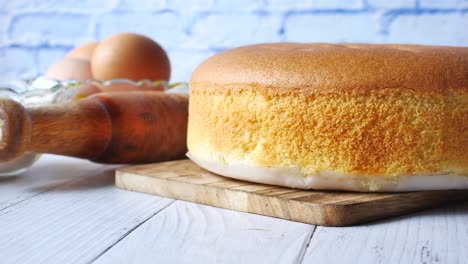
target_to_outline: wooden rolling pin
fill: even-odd
[[[0,161],[8,161],[20,156],[26,151],[38,153],[49,153],[89,159],[93,161],[104,163],[148,163],[183,158],[186,151],[186,141],[188,110],[188,95],[182,94],[155,92],[127,92],[125,93],[100,93],[79,101],[62,104],[31,107],[24,107],[11,99],[0,99]]]

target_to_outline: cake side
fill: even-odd
[[[365,176],[369,178],[384,177],[386,181],[397,182],[402,175],[436,175],[447,174],[468,176],[468,93],[466,88],[453,88],[442,92],[432,91],[423,92],[405,88],[394,88],[375,90],[365,94],[354,92],[335,94],[306,94],[298,90],[285,90],[281,92],[253,87],[225,87],[219,90],[202,83],[191,83],[189,111],[188,146],[191,155],[199,160],[227,165],[243,165],[263,167],[298,168],[303,176],[314,175],[325,171],[340,174]]]

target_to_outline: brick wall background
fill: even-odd
[[[340,42],[411,43],[468,46],[468,0],[314,0],[287,1],[283,0],[100,0],[0,0],[0,79],[16,79],[29,76],[36,76],[44,72],[51,63],[62,57],[75,46],[91,40],[98,40],[117,32],[126,31],[142,33],[151,37],[161,44],[168,52],[173,66],[172,81],[188,80],[191,72],[202,60],[215,53],[226,48],[258,42],[292,41],[305,42]]]

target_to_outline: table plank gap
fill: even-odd
[[[6,263],[36,263],[41,262],[54,263],[89,262],[137,228],[141,224],[171,204],[174,200],[166,198],[119,190],[113,186],[114,169],[99,164],[97,169],[89,164],[81,169],[94,168],[84,177],[70,181],[42,194],[34,197],[2,211],[0,222],[2,226],[0,230],[0,259]],[[60,159],[54,160],[46,159],[42,165],[57,165],[62,169],[52,171],[57,177],[71,172],[64,167],[60,166]],[[66,165],[83,165],[82,161],[75,159]],[[75,177],[81,175],[77,173]]]
[[[259,263],[298,263],[301,256],[301,250],[305,248],[314,226],[268,217],[254,215],[222,209],[181,201],[176,202],[143,224],[104,254],[93,263],[99,264],[106,263]]]
[[[299,260],[296,263],[300,264],[304,262],[304,258],[309,247],[311,241],[315,232],[319,226],[314,226],[310,231],[310,235],[309,235],[307,240],[305,241],[306,243],[302,250],[301,251],[299,256]]]
[[[127,232],[121,236],[121,237],[102,252],[98,255],[92,260],[89,262],[93,263],[94,262],[103,255],[110,250],[117,244],[119,243],[129,235],[136,230],[142,225],[144,224],[153,217],[159,213],[160,213],[165,210],[175,202],[178,200],[172,200],[171,202],[166,205],[149,217],[137,225],[133,227]]]
[[[467,228],[468,222],[468,202],[458,205],[426,211],[358,226],[337,228],[333,227],[317,227],[313,236],[309,247],[304,258],[304,263],[347,263],[351,259],[355,263],[464,263],[468,257],[466,246],[468,242]],[[331,252],[339,252],[339,254],[331,254]]]

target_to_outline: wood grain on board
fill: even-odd
[[[229,209],[274,217],[316,225],[331,226],[346,226],[359,224],[435,207],[440,205],[468,199],[468,190],[429,191],[396,193],[365,193],[326,191],[301,190],[242,181],[223,177],[204,170],[189,160],[182,160],[160,163],[134,166],[118,169],[116,173],[116,184],[119,188],[162,196]]]

